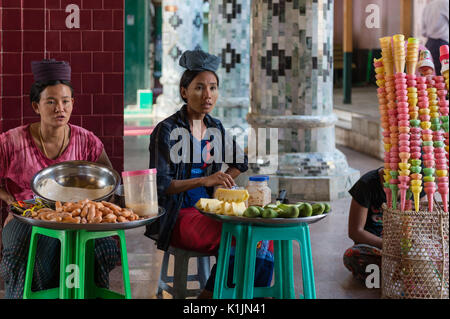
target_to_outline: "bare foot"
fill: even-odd
[[[197,298],[198,299],[212,299],[213,295],[213,292],[209,291],[205,289],[204,289]]]

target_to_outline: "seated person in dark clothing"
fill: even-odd
[[[383,189],[383,167],[370,171],[361,177],[349,191],[352,197],[349,216],[348,236],[356,243],[345,251],[343,259],[345,267],[350,270],[355,277],[363,282],[370,273],[365,271],[368,265],[374,264],[381,268],[381,259],[383,220],[382,204],[386,202],[386,195]],[[421,192],[421,198],[425,196],[425,192]]]

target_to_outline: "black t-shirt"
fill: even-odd
[[[376,169],[364,174],[354,185],[349,191],[354,200],[358,202],[362,206],[369,209],[364,229],[369,232],[379,237],[382,237],[382,231],[383,227],[382,220],[382,204],[386,202],[386,196],[383,189],[378,171],[380,169]]]

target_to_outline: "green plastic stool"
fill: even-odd
[[[224,221],[218,259],[213,298],[218,299],[232,298],[247,299],[266,297],[272,297],[282,299],[295,299],[292,244],[292,240],[299,241],[302,268],[303,288],[303,295],[299,298],[312,299],[316,298],[309,229],[308,224],[293,224],[270,226],[266,226],[228,223]],[[254,282],[256,254],[256,244],[262,240],[274,240],[274,273],[275,281],[273,286],[267,287],[254,287]],[[236,283],[234,288],[226,287],[231,241],[233,235],[236,239],[236,250],[233,283]]]
[[[66,272],[67,266],[71,265],[75,253],[74,249],[75,237],[75,231],[55,230],[33,226],[31,234],[29,252],[24,286],[23,299],[69,299],[72,297],[70,289],[66,285],[66,279],[71,275]],[[58,239],[61,243],[60,274],[60,284],[58,288],[55,288],[33,292],[31,289],[32,283],[38,237],[38,235],[42,235]]]
[[[75,299],[93,299],[97,298],[108,299],[131,299],[131,292],[129,274],[126,243],[124,230],[108,231],[94,231],[78,230],[76,237],[76,243],[77,249],[76,260],[76,264],[79,265],[80,273],[79,271],[80,285],[75,290]],[[121,260],[125,295],[113,291],[105,288],[96,287],[94,279],[94,239],[109,237],[118,235],[120,239]]]
[[[33,226],[32,228],[26,274],[25,278],[23,299],[72,299],[95,298],[116,299],[120,298],[131,299],[131,294],[128,265],[125,235],[123,230],[91,232],[83,230],[56,230]],[[110,290],[96,287],[94,280],[94,239],[108,237],[118,235],[120,239],[120,245],[125,296]],[[38,234],[58,239],[61,243],[60,274],[60,286],[56,288],[34,292],[31,290],[38,236]],[[79,279],[78,284],[72,281],[74,268],[67,268],[74,265],[78,265],[78,277]]]

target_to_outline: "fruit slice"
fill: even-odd
[[[196,208],[205,212],[209,212],[214,213],[218,210],[219,210],[222,203],[223,202],[217,199],[201,198],[195,205]]]
[[[246,201],[249,197],[249,192],[245,189],[232,189],[218,188],[215,193],[214,197],[217,199],[228,202],[242,202]]]

